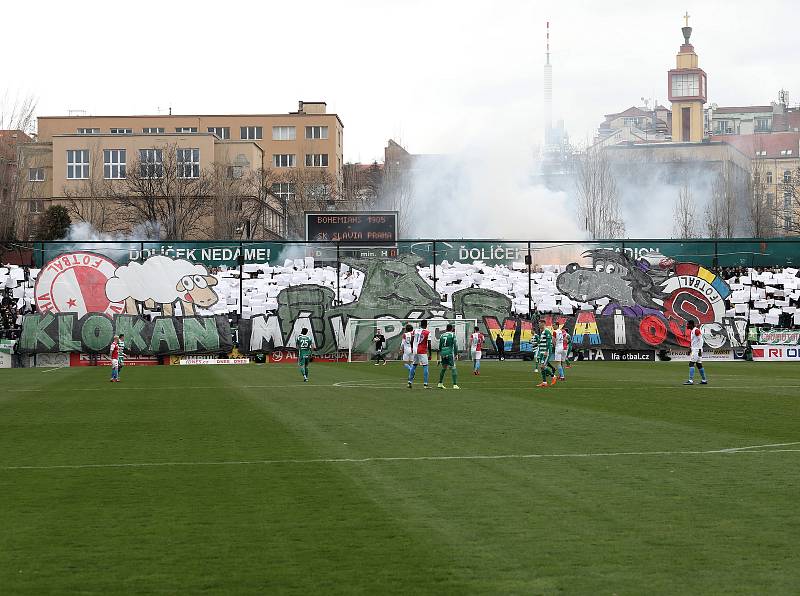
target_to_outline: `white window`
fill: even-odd
[[[773,182],[773,175],[772,171],[767,171],[766,174],[766,183],[768,184],[772,184]]]
[[[240,128],[240,138],[243,140],[259,140],[263,138],[263,127],[259,126],[245,126]]]
[[[296,140],[296,126],[272,126],[272,140]]]
[[[756,132],[770,132],[772,124],[772,119],[768,117],[759,117],[755,119],[755,128]]]
[[[131,135],[132,133],[132,129],[130,128],[111,128],[110,131],[111,134],[122,135]]]
[[[98,128],[78,128],[77,130],[77,134],[86,135],[100,134],[100,129]]]
[[[199,178],[200,172],[200,165],[199,148],[181,148],[177,150],[178,176],[180,178]]]
[[[277,168],[286,167],[295,167],[295,154],[273,154],[273,166]]]
[[[176,133],[182,133],[186,134],[193,133],[197,133],[198,131],[197,127],[176,127]]]
[[[39,214],[43,212],[43,200],[28,200],[29,210],[29,214]]]
[[[672,96],[677,97],[691,97],[700,95],[699,78],[699,74],[695,73],[690,74],[672,74]]]
[[[328,126],[305,126],[305,139],[328,139]]]
[[[29,168],[29,176],[28,180],[32,182],[37,182],[45,180],[44,168],[40,167],[36,168]]]
[[[781,156],[785,156],[787,155],[787,151],[785,150],[781,150],[780,153]]]
[[[786,185],[787,184],[791,183],[791,178],[792,178],[791,174],[791,170],[785,170],[783,174],[783,181]]]
[[[220,139],[227,140],[225,139],[230,139],[230,127],[208,127],[208,132],[214,134]]]
[[[272,183],[272,194],[282,202],[289,202],[295,198],[295,184],[286,182],[282,183]]]
[[[143,178],[161,178],[163,175],[163,156],[162,149],[139,149],[140,167],[140,176]]]
[[[104,152],[104,179],[122,179],[126,178],[126,149],[106,149]]]
[[[143,134],[164,134],[165,132],[165,128],[161,127],[145,127],[141,130]]]
[[[89,151],[84,149],[79,150],[67,150],[67,179],[89,179]]]
[[[767,153],[766,150],[760,150],[756,151],[756,156],[760,156],[761,157],[766,156]]]
[[[328,154],[306,154],[305,159],[305,163],[306,167],[328,167]]]

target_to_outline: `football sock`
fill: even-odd
[[[457,370],[455,367],[451,367],[451,374],[453,385],[457,385]]]
[[[559,365],[558,370],[559,377],[562,378],[564,377],[564,370],[562,365]]]
[[[446,370],[443,366],[440,371],[439,378],[439,383],[441,384],[443,381]]]
[[[695,368],[694,366],[690,366],[689,369],[689,380],[693,380],[693,379],[695,372]]]
[[[699,368],[701,379],[705,381],[706,380],[706,376],[704,368]]]
[[[423,380],[424,384],[428,384],[429,376],[429,369],[428,365],[424,365],[423,368]]]

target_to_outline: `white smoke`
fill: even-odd
[[[539,167],[531,134],[520,130],[518,122],[502,130],[495,120],[492,128],[473,134],[473,138],[452,154],[437,156],[421,156],[414,160],[413,181],[413,200],[409,237],[424,238],[525,239],[580,239],[585,236],[579,225],[574,201],[565,193],[548,190],[536,178]]]
[[[157,240],[161,238],[161,226],[156,222],[144,222],[137,224],[128,234],[118,233],[106,233],[99,231],[88,222],[80,221],[71,224],[63,240],[72,241],[134,241]]]

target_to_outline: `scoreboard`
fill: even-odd
[[[369,211],[349,212],[335,211],[333,212],[306,212],[306,241],[317,241],[344,242],[356,246],[361,242],[364,247],[385,246],[392,246],[396,244],[397,238],[397,211]]]

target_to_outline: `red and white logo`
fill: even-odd
[[[38,275],[35,287],[36,304],[40,312],[76,312],[79,317],[91,312],[104,313],[110,315],[121,313],[124,309],[124,302],[111,302],[106,295],[105,288],[107,280],[113,276],[118,266],[115,262],[102,255],[86,252],[75,252],[61,255],[47,263]]]

